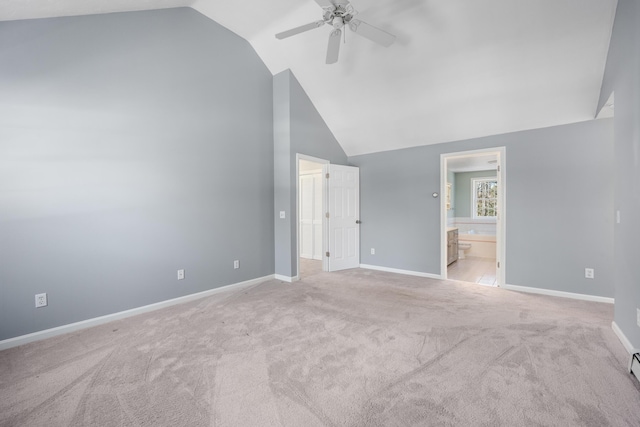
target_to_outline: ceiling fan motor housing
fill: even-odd
[[[346,24],[348,24],[356,13],[355,9],[349,4],[346,5],[340,4],[335,6],[330,9],[326,10],[324,17],[325,22],[330,23],[334,28],[338,29],[342,28]]]

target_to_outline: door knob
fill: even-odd
[[[356,220],[356,224],[361,224],[361,221],[360,220]]]

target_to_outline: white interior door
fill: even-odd
[[[300,195],[299,203],[300,207],[299,215],[300,257],[308,259],[322,260],[322,174],[319,172],[310,174],[300,175],[299,181]]]
[[[335,165],[326,165],[329,174],[328,185],[328,253],[328,271],[335,271],[359,267],[359,169],[354,167]]]
[[[314,188],[312,175],[302,175],[300,178],[300,210],[299,214],[300,238],[300,257],[308,259],[313,259],[313,204],[314,200],[313,193]]]

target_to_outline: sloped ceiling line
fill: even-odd
[[[253,0],[144,0],[13,0],[0,3],[0,20],[10,20],[187,6],[195,9],[249,41],[273,74],[291,68],[348,156],[465,139],[590,120],[598,104],[617,0],[487,0],[480,2],[473,0],[352,0],[360,18],[398,36],[397,42],[388,49],[347,32],[347,43],[342,45],[338,64],[324,64],[329,29],[324,27],[283,40],[273,37],[277,33],[321,18],[321,10],[314,0],[272,0],[268,2]]]

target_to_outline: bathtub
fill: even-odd
[[[458,239],[459,243],[468,243],[472,245],[470,249],[465,252],[465,256],[488,258],[496,259],[496,236],[488,234],[459,234]]]

